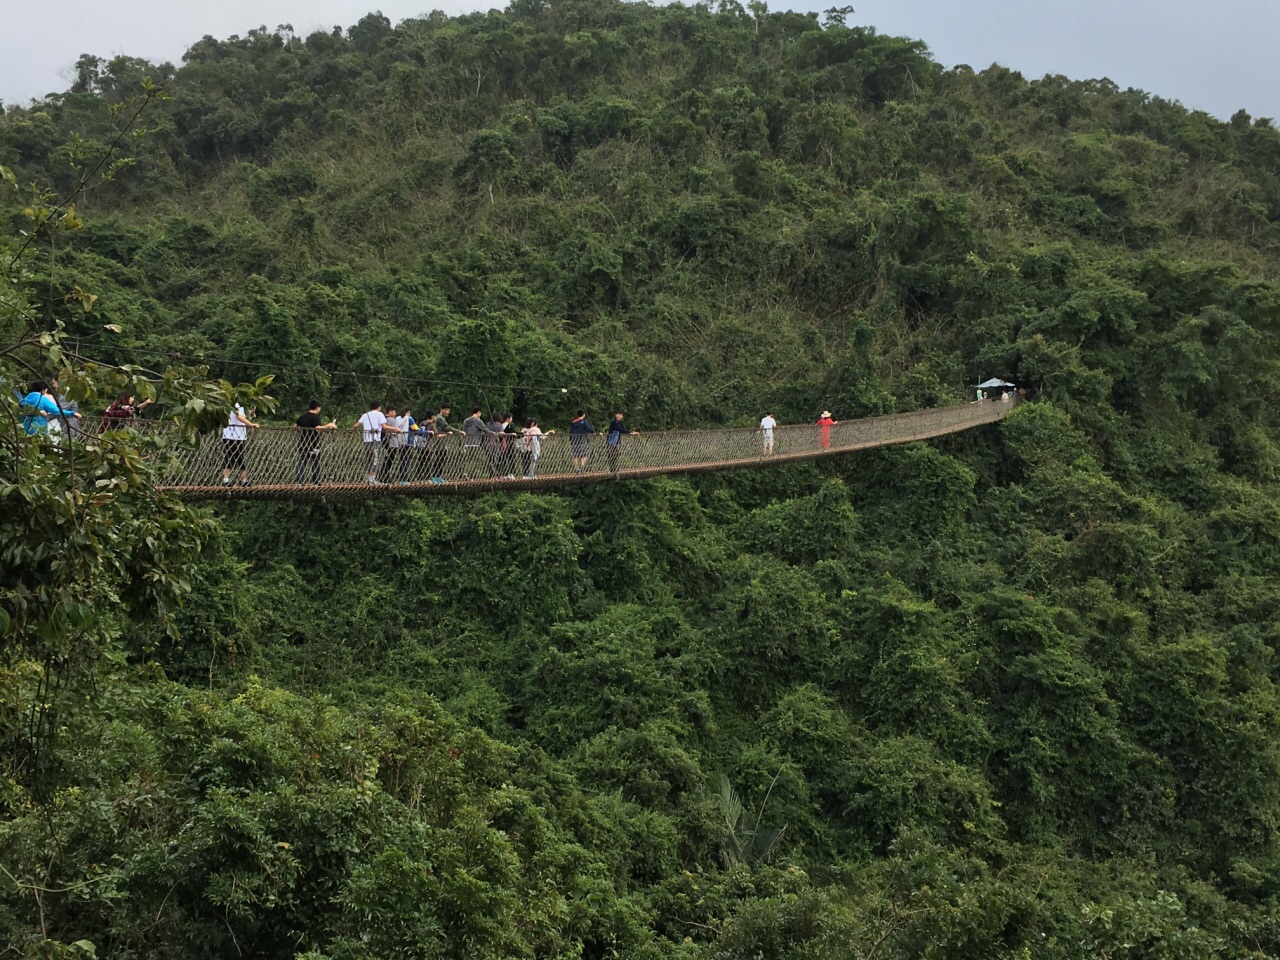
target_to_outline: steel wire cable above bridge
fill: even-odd
[[[623,435],[617,448],[608,445],[604,431],[586,437],[584,466],[574,469],[581,438],[559,433],[540,437],[541,455],[531,465],[520,434],[489,434],[477,439],[460,436],[436,437],[410,447],[382,449],[378,484],[365,480],[370,451],[361,429],[342,428],[317,432],[316,454],[310,453],[299,429],[268,426],[250,430],[243,450],[249,483],[238,483],[239,464],[232,469],[230,486],[222,483],[225,446],[219,432],[201,438],[198,444],[175,446],[159,486],[188,500],[256,500],[309,503],[357,502],[388,497],[467,496],[495,490],[546,490],[608,481],[770,466],[913,442],[963,431],[1003,419],[1017,404],[1017,400],[968,403],[908,413],[834,423],[827,432],[817,423],[774,427],[772,452],[768,454],[759,428],[688,430]],[[99,422],[87,417],[79,426],[85,433],[96,433]],[[135,425],[148,430],[165,429],[164,423],[134,420]]]

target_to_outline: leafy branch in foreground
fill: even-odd
[[[16,219],[26,218],[29,228],[0,238],[0,408],[0,759],[0,814],[40,801],[56,765],[55,734],[91,690],[107,664],[148,653],[137,644],[127,649],[121,638],[123,623],[147,624],[172,632],[174,610],[197,581],[196,560],[215,522],[155,487],[173,449],[222,423],[234,403],[254,403],[270,408],[269,377],[238,386],[208,379],[206,367],[183,367],[155,371],[96,363],[72,348],[61,320],[46,321],[35,306],[35,276],[29,266],[37,237],[80,228],[73,202],[87,186],[119,168],[112,155],[159,92],[149,87],[133,106],[107,153],[79,171],[76,188],[61,199],[23,203],[12,171],[0,167],[0,181]],[[31,437],[23,424],[22,398],[29,383],[56,383],[61,394],[87,408],[103,407],[121,391],[151,400],[165,430],[71,431],[67,416],[59,414],[64,430]],[[83,314],[93,311],[94,296],[75,286],[70,296]]]

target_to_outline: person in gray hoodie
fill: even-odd
[[[477,463],[480,457],[485,438],[488,432],[482,413],[481,407],[473,407],[470,415],[463,421],[464,445],[467,459],[465,467],[467,478],[472,478],[481,474],[484,470]]]

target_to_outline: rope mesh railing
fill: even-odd
[[[536,458],[519,434],[438,437],[401,447],[365,442],[362,429],[325,430],[309,438],[294,428],[265,426],[250,431],[244,444],[230,448],[219,434],[203,437],[197,444],[175,446],[160,485],[188,500],[247,499],[305,502],[354,502],[390,496],[469,495],[497,489],[547,489],[621,479],[768,466],[917,441],[965,430],[1003,419],[1017,402],[976,402],[882,417],[838,422],[826,431],[816,423],[774,427],[772,453],[765,453],[764,438],[757,428],[672,431],[623,436],[618,446],[610,446],[603,431],[584,439],[561,433],[541,436]],[[85,419],[80,429],[97,432],[96,421]],[[156,422],[134,421],[131,425],[157,430]],[[378,483],[369,483],[365,476],[375,468]],[[248,483],[239,483],[242,462]],[[229,473],[230,484],[223,485],[224,471]]]

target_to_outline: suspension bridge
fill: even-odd
[[[602,432],[583,439],[559,432],[540,437],[540,456],[534,461],[519,434],[493,434],[474,439],[462,436],[439,437],[394,451],[383,448],[378,483],[367,482],[369,450],[360,429],[323,430],[306,439],[293,427],[264,426],[250,431],[242,451],[248,483],[239,483],[239,460],[234,461],[230,485],[223,482],[226,448],[219,433],[203,437],[197,444],[174,448],[159,487],[190,501],[251,500],[297,503],[357,502],[390,497],[470,496],[497,490],[547,490],[609,481],[762,467],[813,460],[868,449],[915,442],[963,431],[1002,420],[1018,403],[1014,399],[966,403],[895,415],[838,422],[825,429],[815,423],[774,427],[771,450],[757,428],[667,431],[623,436],[618,447],[611,447]],[[81,429],[96,432],[96,423],[86,419]]]

